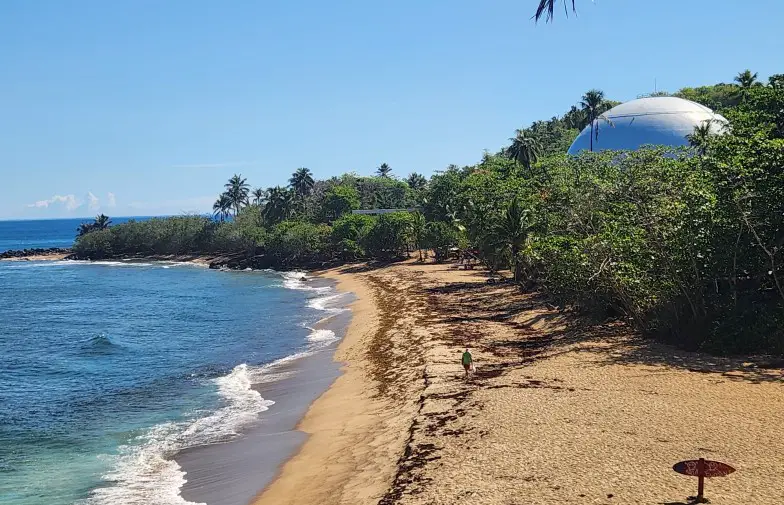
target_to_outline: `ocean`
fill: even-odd
[[[163,505],[208,502],[195,491],[187,501],[181,494],[188,477],[211,473],[200,456],[186,469],[178,462],[182,454],[217,444],[226,447],[262,426],[279,404],[300,416],[306,407],[334,379],[335,369],[315,380],[306,392],[298,392],[295,385],[269,389],[297,372],[306,374],[309,361],[327,364],[341,331],[327,322],[342,312],[347,298],[336,293],[330,283],[295,273],[217,271],[190,264],[167,262],[100,261],[94,262],[54,261],[0,262],[0,505],[115,505],[150,504]],[[247,489],[247,496],[229,497],[223,487],[212,487],[209,503],[245,503],[259,488]],[[261,449],[256,460],[270,476],[292,447],[268,457]],[[64,245],[57,234],[40,234],[29,247],[52,247]],[[279,430],[293,432],[294,418]],[[14,241],[0,233],[6,244]],[[274,390],[275,399],[263,395]],[[231,453],[220,457],[231,461]]]
[[[74,219],[25,220],[0,220],[0,253],[9,250],[19,250],[33,248],[64,248],[71,247],[77,234],[77,230],[80,224],[92,222],[94,218],[80,218]],[[139,221],[151,218],[146,216],[126,217],[111,218],[112,224],[120,224],[133,219]]]

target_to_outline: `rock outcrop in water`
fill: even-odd
[[[73,251],[69,248],[29,248],[31,249],[15,250],[11,250],[0,253],[0,259],[29,258],[38,256],[61,255],[71,255]]]
[[[258,270],[266,269],[283,270],[293,268],[299,268],[309,270],[327,268],[331,266],[336,266],[340,262],[299,262],[295,264],[281,264],[278,258],[265,254],[246,255],[248,254],[236,254],[211,258],[208,263],[210,269],[218,269],[241,270],[249,269]]]

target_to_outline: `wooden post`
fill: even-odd
[[[697,502],[699,503],[704,502],[704,487],[705,467],[704,458],[699,458],[698,463],[698,485]]]

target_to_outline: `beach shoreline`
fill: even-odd
[[[672,471],[674,462],[703,456],[733,465],[739,471],[724,479],[710,479],[707,497],[725,504],[765,503],[784,493],[775,476],[784,473],[784,443],[770,430],[784,410],[784,381],[782,370],[733,359],[690,353],[641,339],[620,323],[591,324],[551,307],[536,293],[524,293],[511,283],[490,284],[482,271],[460,271],[447,265],[423,264],[411,261],[379,268],[348,266],[319,273],[357,295],[352,322],[335,355],[344,372],[311,406],[297,427],[308,435],[301,447],[252,503],[256,505],[334,504],[346,505],[379,504],[446,505],[467,501],[479,504],[542,503],[686,503],[696,490],[696,483]],[[467,381],[459,364],[460,353],[469,346],[476,361],[476,373]]]
[[[329,314],[311,327],[314,332],[332,332],[335,342],[327,341],[325,346],[315,341],[315,346],[262,367],[264,374],[254,374],[251,386],[264,400],[274,402],[257,420],[243,428],[241,434],[225,442],[187,448],[177,453],[174,458],[186,476],[186,481],[180,491],[182,498],[190,503],[207,503],[211,505],[245,505],[276,476],[279,468],[302,444],[306,435],[296,430],[296,426],[315,399],[323,393],[339,374],[339,365],[332,360],[336,345],[344,336],[352,315],[344,308],[350,295],[340,297],[340,303],[325,308]],[[332,281],[314,279],[316,289],[335,285]],[[326,297],[336,296],[328,293]]]
[[[0,252],[0,261],[54,261],[66,259],[74,252],[69,248],[31,248],[33,249],[11,250]]]
[[[308,436],[297,453],[283,465],[275,478],[252,503],[256,505],[306,503],[371,503],[381,499],[396,468],[398,448],[403,446],[407,435],[407,422],[415,409],[414,402],[404,402],[391,409],[387,399],[380,396],[375,388],[370,387],[374,380],[371,376],[373,365],[366,357],[368,346],[372,347],[379,331],[384,326],[383,317],[372,287],[359,278],[342,273],[353,266],[316,272],[318,276],[334,280],[340,292],[352,292],[357,299],[351,304],[352,318],[346,334],[335,352],[334,361],[342,363],[341,374],[326,391],[313,403],[296,428]]]

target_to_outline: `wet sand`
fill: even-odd
[[[254,505],[281,504],[494,504],[631,503],[683,505],[696,491],[696,479],[674,473],[671,465],[681,460],[703,457],[729,463],[738,470],[730,476],[706,481],[706,496],[715,504],[777,503],[784,494],[784,439],[779,434],[784,410],[784,382],[781,369],[761,361],[724,359],[684,352],[641,339],[620,323],[590,324],[554,308],[538,295],[523,293],[510,284],[489,284],[483,272],[457,271],[446,265],[422,265],[409,262],[376,269],[349,267],[326,273],[338,280],[339,288],[357,293],[353,321],[335,356],[346,363],[345,372],[311,407],[299,427],[310,436]],[[476,375],[465,380],[458,358],[466,345],[472,349],[476,362]]]
[[[339,374],[339,364],[332,359],[337,343],[317,350],[314,354],[296,359],[270,370],[269,381],[252,385],[264,399],[276,402],[269,409],[261,414],[258,424],[249,428],[240,436],[226,443],[190,448],[177,454],[175,459],[186,473],[186,482],[180,493],[186,501],[214,505],[245,505],[276,476],[282,463],[292,456],[306,439],[305,434],[295,429],[312,402],[326,390]],[[328,329],[334,331],[337,337],[342,338],[351,319],[351,312],[347,311],[332,315],[316,325],[316,329]]]

